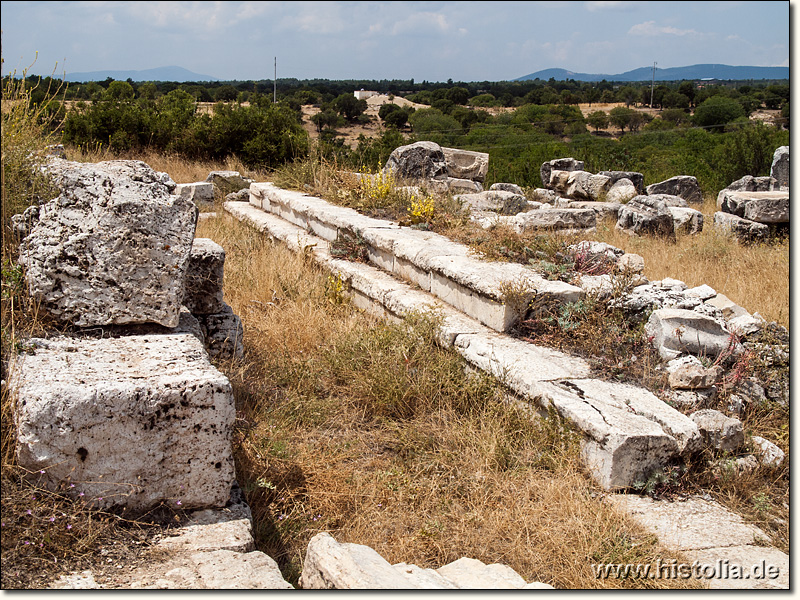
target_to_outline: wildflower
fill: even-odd
[[[181,504],[182,506],[182,502],[179,500],[175,503],[180,506]]]
[[[83,497],[85,494],[82,492],[80,492],[79,495],[79,497]]]
[[[32,510],[30,509],[29,508],[26,512],[27,515],[32,515]]]
[[[70,524],[68,524],[66,528],[68,529],[66,530],[70,530],[72,529],[72,525]]]
[[[52,524],[55,520],[55,517],[51,517],[49,520]]]
[[[40,471],[41,474],[45,474],[46,471],[44,470],[40,470]]]

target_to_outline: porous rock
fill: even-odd
[[[722,327],[719,322],[712,318],[692,310],[669,308],[654,310],[645,326],[645,332],[664,360],[671,360],[684,353],[707,357],[714,359],[730,348],[735,352],[741,350],[741,345],[733,340],[731,334]]]
[[[566,171],[580,171],[584,170],[584,162],[571,158],[559,158],[543,163],[540,169],[540,176],[544,187],[548,189],[553,189],[550,184],[551,178],[551,173],[553,170]]]
[[[690,418],[697,426],[706,444],[717,450],[729,452],[734,452],[740,448],[744,442],[743,424],[737,419],[728,417],[719,411],[712,409],[702,409],[691,414]]]
[[[190,261],[185,280],[185,291],[183,303],[194,315],[205,315],[223,312],[225,305],[223,298],[223,284],[225,253],[224,249],[212,240],[205,238],[196,238],[193,243],[190,257]]]
[[[790,178],[789,146],[782,146],[777,148],[773,156],[773,161],[771,167],[770,176],[776,180],[779,188],[788,190]]]
[[[119,505],[138,513],[164,502],[188,508],[223,507],[229,498],[234,474],[230,435],[235,413],[230,381],[212,366],[200,341],[189,333],[96,339],[62,338],[32,341],[28,352],[15,358],[13,385],[17,398],[15,416],[18,429],[17,454],[20,466],[38,475],[51,490],[62,486],[92,506],[105,509]]]
[[[483,182],[488,171],[489,155],[488,153],[441,147],[444,156],[447,168],[447,173],[448,177],[459,179],[465,179],[479,182]]]
[[[188,266],[197,218],[197,208],[192,202],[170,194],[167,176],[155,172],[144,163],[137,161],[112,161],[94,164],[71,163],[56,160],[58,170],[54,174],[62,194],[39,207],[38,221],[20,245],[20,263],[25,266],[29,291],[51,315],[61,321],[82,327],[150,322],[174,328],[178,322],[186,270]]]
[[[397,147],[390,155],[384,167],[384,172],[392,172],[399,180],[421,180],[447,177],[447,164],[443,150],[437,143],[425,141]]]
[[[628,233],[636,235],[649,235],[660,236],[675,240],[674,223],[673,218],[664,201],[641,195],[634,198],[620,208],[616,227]]]
[[[692,176],[685,176],[683,175],[674,177],[658,183],[652,184],[646,187],[646,191],[648,195],[661,194],[669,194],[681,197],[690,203],[703,203],[702,191],[696,178]]]

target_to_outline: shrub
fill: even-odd
[[[733,99],[719,95],[715,95],[705,100],[699,105],[695,111],[693,122],[697,126],[707,128],[713,131],[722,131],[725,125],[737,119],[745,116],[745,112],[740,103]]]

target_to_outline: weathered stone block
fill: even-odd
[[[163,176],[139,161],[112,161],[94,164],[60,162],[57,178],[62,191],[59,197],[39,207],[39,219],[30,234],[20,245],[20,263],[24,265],[30,294],[42,302],[42,307],[60,321],[82,327],[117,324],[156,323],[173,328],[178,322],[186,270],[188,266],[197,218],[197,209],[193,202],[170,194],[170,187],[163,182]]]
[[[184,199],[189,200],[198,205],[205,204],[213,204],[214,200],[214,188],[212,183],[208,182],[194,182],[196,183],[177,184],[175,189],[174,194]]]
[[[726,212],[718,211],[714,213],[714,226],[717,230],[734,235],[739,241],[747,243],[762,240],[767,238],[769,234],[769,228],[767,225],[748,220]]]
[[[680,234],[685,235],[695,235],[702,232],[704,220],[703,214],[698,210],[686,207],[673,207],[669,206],[668,210],[672,216],[676,235]]]
[[[676,176],[664,181],[647,186],[646,191],[648,195],[661,194],[668,194],[678,196],[691,203],[703,203],[702,191],[696,178],[692,176]]]
[[[553,189],[550,184],[551,178],[551,172],[555,170],[564,171],[571,171],[584,170],[584,162],[571,158],[559,158],[543,163],[540,169],[540,175],[543,186],[548,189]]]
[[[773,156],[770,175],[776,180],[779,187],[789,189],[790,174],[789,151],[789,146],[782,146],[777,148]]]
[[[183,303],[194,315],[221,313],[224,309],[223,286],[225,251],[220,245],[207,238],[196,238],[193,243],[185,281],[185,291]]]
[[[616,227],[622,230],[635,235],[648,235],[661,236],[670,239],[675,239],[673,218],[664,201],[641,195],[634,198],[620,208]]]
[[[728,417],[719,411],[712,409],[704,409],[691,414],[690,418],[695,422],[706,444],[717,450],[730,452],[734,452],[740,448],[744,442],[743,424],[737,419]]]
[[[734,341],[730,333],[724,329],[716,320],[692,310],[666,308],[653,311],[645,327],[646,334],[652,338],[652,343],[664,360],[671,360],[684,353],[700,356],[715,358],[728,349]],[[734,352],[742,350],[740,344],[736,343],[733,347]]]
[[[479,182],[483,182],[488,171],[489,155],[488,153],[442,147],[447,169],[447,176],[459,179],[466,179]]]
[[[52,340],[32,340],[30,353],[15,357],[12,384],[16,397],[17,453],[20,466],[40,475],[50,488],[75,484],[66,490],[101,509],[120,505],[138,513],[163,502],[188,508],[222,507],[229,498],[234,474],[230,435],[235,415],[234,403],[230,382],[210,364],[201,342],[188,333],[97,339],[60,338]]]
[[[445,154],[440,146],[432,142],[422,141],[396,148],[389,156],[383,170],[387,172],[391,172],[400,180],[421,180],[447,177],[448,169]]]

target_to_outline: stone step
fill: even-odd
[[[518,396],[543,411],[552,408],[585,434],[584,457],[595,479],[607,489],[626,488],[646,479],[652,471],[663,467],[679,455],[696,450],[701,440],[696,424],[646,390],[628,385],[591,379],[589,364],[584,360],[553,349],[539,346],[496,332],[424,290],[416,289],[377,267],[331,257],[327,242],[276,216],[245,202],[227,202],[224,209],[237,219],[247,222],[260,231],[284,242],[297,252],[310,247],[313,258],[339,276],[352,294],[354,305],[382,318],[401,319],[414,312],[431,310],[440,316],[439,341],[445,346],[452,346],[469,364],[497,377]]]
[[[364,216],[352,209],[333,205],[321,199],[298,192],[279,188],[268,182],[250,184],[250,201],[253,206],[277,216],[332,244],[343,233],[354,235],[365,247],[370,261],[382,269],[418,286],[497,331],[508,331],[518,317],[520,311],[534,295],[560,303],[580,300],[584,293],[580,288],[563,282],[547,280],[531,269],[519,264],[483,261],[471,255],[469,248],[435,233],[400,227],[392,222]]]

